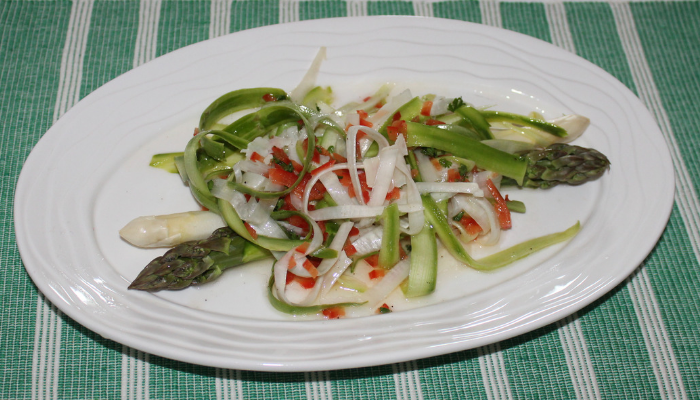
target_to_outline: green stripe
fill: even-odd
[[[258,398],[263,399],[306,399],[306,392],[303,373],[277,373],[246,371],[242,371],[243,391],[243,398],[246,399]]]
[[[471,22],[480,23],[482,22],[481,13],[478,1],[468,0],[458,0],[452,1],[437,2],[433,4],[433,12],[435,17],[444,18],[448,18]]]
[[[246,1],[233,1],[231,9],[231,32],[279,23],[279,1],[275,0],[248,0]]]
[[[487,395],[482,379],[477,350],[468,350],[417,361],[418,366],[420,369],[421,389],[426,399],[486,399]]]
[[[414,15],[413,3],[406,1],[367,1],[367,14],[371,16],[378,15]]]
[[[599,385],[601,397],[614,399],[639,398],[658,399],[660,397],[647,350],[644,343],[640,326],[630,299],[629,289],[625,285],[619,286],[610,293],[580,312],[582,328]]]
[[[206,1],[192,0],[163,0],[161,7],[161,12],[158,30],[158,38],[157,55],[159,56],[178,49],[185,46],[205,40],[209,38],[210,8],[210,3]]]
[[[62,329],[60,371],[59,398],[110,398],[119,392],[121,386],[120,377],[122,360],[121,345],[105,339],[83,327],[64,316],[65,323]],[[138,25],[139,3],[134,1],[101,0],[95,1],[85,52],[80,92],[83,97],[133,67],[135,41]],[[78,364],[73,360],[82,360]]]
[[[333,386],[332,395],[334,400],[347,399],[380,400],[396,398],[394,381],[391,366],[383,366],[337,371],[330,371],[329,376]]]
[[[502,20],[503,28],[515,31],[524,34],[549,42],[551,42],[551,36],[546,17],[544,5],[540,3],[501,3],[500,8]]]
[[[555,399],[571,399],[576,398],[565,356],[557,330],[558,326],[553,324],[501,343],[504,362],[507,368],[511,390],[514,399],[532,399],[536,398]]]
[[[200,366],[158,357],[150,356],[149,361],[151,365],[150,370],[150,398],[155,399],[171,399],[176,392],[179,399],[187,400],[212,399],[216,399],[216,388],[215,384],[216,370],[212,368]]]
[[[344,1],[328,0],[316,0],[312,1],[299,1],[299,16],[300,20],[307,20],[323,18],[343,17],[347,16],[347,6]]]
[[[138,24],[139,10],[139,2],[135,1],[109,0],[97,0],[94,5],[84,64],[83,79],[81,90],[81,97],[85,96],[111,80],[133,68],[133,62]]]
[[[631,7],[642,45],[662,102],[670,120],[671,128],[676,139],[690,178],[694,184],[696,194],[700,193],[700,110],[697,98],[700,88],[700,53],[697,48],[700,41],[700,2],[679,2],[664,4],[662,8],[655,4],[633,4]],[[700,330],[700,267],[678,209],[677,203],[665,232],[654,253],[647,261],[649,275],[668,331],[688,395],[700,393],[700,350],[697,337]],[[658,24],[660,18],[674,23],[668,24]]]
[[[623,286],[614,292],[605,303],[597,302],[597,307],[592,309],[581,318],[582,326],[596,374],[601,394],[605,398],[656,398],[660,396],[653,371],[649,354],[643,339],[640,323],[631,303],[629,290]],[[566,3],[568,20],[572,33],[575,47],[579,55],[599,65],[633,90],[634,86],[631,76],[631,72],[619,37],[610,6],[604,3]]]
[[[700,393],[700,377],[698,373],[700,369],[700,348],[698,347],[697,336],[700,331],[700,300],[697,296],[700,292],[700,266],[686,235],[686,229],[676,206],[673,211],[665,232],[652,255],[646,260],[646,268],[663,315],[665,324],[669,337],[673,338],[672,345],[685,386],[687,393]]]
[[[628,63],[618,35],[612,12],[608,4],[604,3],[566,3],[567,16],[577,54],[601,67],[634,91],[634,85]]]
[[[37,295],[36,289],[25,272],[16,245],[12,207],[16,182],[22,165],[30,150],[52,123],[57,92],[62,50],[66,35],[71,6],[68,2],[54,3],[50,2],[4,1],[0,3],[1,32],[0,37],[0,138],[0,202],[0,239],[3,244],[0,248],[0,301],[2,305],[0,313],[0,325],[2,329],[0,344],[4,371],[0,376],[0,398],[8,399],[21,397],[24,392],[28,398],[31,391],[31,373],[35,326]]]
[[[630,4],[645,54],[662,101],[669,118],[674,135],[681,142],[679,147],[695,189],[695,193],[700,194],[700,115],[700,103],[697,98],[700,90],[700,24],[700,2],[672,2],[667,4]],[[659,24],[660,19],[674,22],[667,24]]]

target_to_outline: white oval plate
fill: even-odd
[[[673,170],[663,137],[649,113],[626,87],[598,67],[553,45],[505,30],[450,20],[403,17],[368,17],[308,21],[249,30],[193,45],[156,59],[104,85],[76,105],[45,134],[27,159],[16,190],[15,213],[17,240],[26,269],[45,296],[71,318],[103,336],[146,352],[196,364],[240,369],[290,371],[335,369],[376,365],[438,355],[485,345],[531,331],[569,315],[603,295],[629,275],[652,249],[667,222],[673,199]],[[119,239],[118,230],[136,216],[178,212],[198,208],[178,177],[147,166],[152,153],[180,151],[187,142],[202,110],[215,98],[228,91],[244,87],[273,86],[290,91],[297,85],[320,46],[328,46],[328,58],[317,81],[348,99],[370,95],[382,81],[393,81],[412,88],[415,93],[437,93],[516,112],[540,111],[546,118],[572,112],[588,116],[593,124],[578,144],[599,149],[611,158],[612,168],[601,180],[579,187],[558,187],[550,191],[510,190],[510,196],[526,201],[528,213],[515,216],[514,229],[504,236],[504,245],[566,228],[579,219],[584,226],[577,238],[492,274],[477,273],[444,260],[436,294],[415,303],[395,302],[396,309],[420,308],[378,316],[328,321],[300,321],[274,311],[264,297],[269,265],[254,265],[227,272],[219,281],[205,287],[158,294],[130,291],[126,287],[148,261],[163,251],[135,249]]]

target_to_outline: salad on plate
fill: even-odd
[[[227,269],[262,259],[274,260],[267,289],[270,304],[283,313],[341,318],[348,309],[360,310],[359,315],[392,312],[386,298],[398,290],[407,298],[422,297],[434,292],[439,269],[438,250],[442,246],[455,260],[469,268],[484,271],[496,270],[552,245],[572,239],[580,229],[579,221],[571,221],[570,228],[526,241],[476,260],[463,245],[474,241],[485,246],[498,245],[502,231],[512,228],[511,213],[525,213],[525,204],[501,193],[506,186],[546,189],[561,184],[578,185],[601,177],[611,164],[599,151],[569,144],[586,130],[590,120],[580,115],[565,115],[550,121],[535,113],[524,115],[476,107],[458,98],[449,98],[436,94],[414,96],[409,89],[394,93],[395,85],[388,83],[361,100],[335,107],[333,89],[316,85],[316,77],[326,53],[322,47],[302,82],[290,93],[278,88],[245,88],[224,94],[205,109],[193,136],[181,153],[154,154],[151,165],[179,175],[203,210],[135,218],[119,232],[124,240],[138,247],[171,247],[165,254],[149,263],[128,288],[149,291],[184,289],[216,280]]]

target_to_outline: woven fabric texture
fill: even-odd
[[[0,244],[0,303],[1,399],[558,399],[677,399],[700,398],[700,104],[700,2],[555,2],[427,1],[151,0],[0,0]],[[676,198],[668,225],[655,249],[627,280],[601,299],[562,321],[507,341],[472,350],[398,364],[330,372],[270,373],[207,368],[156,357],[105,339],[68,318],[42,296],[24,270],[14,236],[13,213],[14,190],[20,170],[33,146],[55,121],[82,98],[110,80],[154,58],[184,46],[229,33],[267,25],[312,19],[364,15],[417,15],[455,19],[498,26],[551,42],[599,65],[631,89],[654,115],[671,149],[676,175]]]

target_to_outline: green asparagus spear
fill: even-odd
[[[239,236],[231,228],[226,227],[215,230],[208,239],[182,243],[171,249],[162,256],[155,259],[148,264],[128,288],[147,291],[174,290],[202,284],[215,280],[222,274],[224,270],[250,262],[267,258],[271,256],[270,252],[251,243]]]
[[[606,156],[596,150],[562,143],[555,143],[544,149],[537,149],[520,153],[521,157],[527,161],[528,165],[522,186],[534,188],[549,188],[560,184],[579,185],[599,178],[610,166],[610,162]],[[514,180],[504,177],[503,185],[510,184],[517,184]]]

